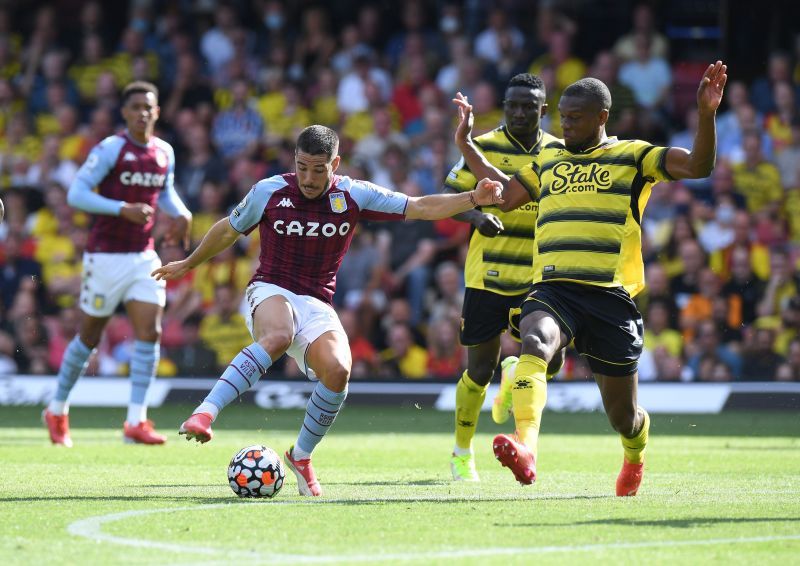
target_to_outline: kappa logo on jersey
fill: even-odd
[[[158,173],[144,172],[134,172],[126,171],[120,174],[120,182],[124,185],[130,186],[153,187],[162,187],[164,184],[166,179],[166,175]]]
[[[296,208],[290,198],[286,197],[281,199],[281,201],[276,206],[281,207]]]
[[[304,223],[297,220],[293,220],[287,223],[285,220],[276,220],[273,224],[273,228],[275,232],[281,235],[292,236],[292,235],[312,237],[332,237],[337,235],[344,236],[349,232],[351,225],[348,221],[338,225],[331,223],[326,223],[322,224],[318,222],[308,221]]]
[[[330,193],[329,198],[330,202],[332,211],[336,213],[344,213],[347,209],[347,204],[344,193],[340,192]]]
[[[128,162],[132,161],[136,161],[137,159],[135,155],[131,152],[126,152],[122,160]]]

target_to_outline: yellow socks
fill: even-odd
[[[643,462],[645,449],[647,445],[650,421],[648,413],[642,408],[638,406],[638,411],[642,414],[643,420],[642,426],[638,434],[632,438],[621,436],[625,460],[630,463],[639,464]]]
[[[535,456],[538,448],[538,437],[541,420],[547,397],[547,363],[541,358],[530,355],[522,355],[519,360],[512,386],[512,404],[519,440],[528,446]]]
[[[456,392],[455,431],[456,449],[465,452],[470,450],[475,432],[480,411],[484,401],[488,384],[484,386],[479,385],[472,380],[465,370],[457,385]]]

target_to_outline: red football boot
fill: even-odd
[[[519,442],[509,435],[501,434],[495,437],[493,441],[493,449],[495,456],[504,467],[508,467],[512,472],[517,480],[524,485],[529,485],[534,483],[536,479],[536,474],[535,459],[533,455],[525,444]]]
[[[294,460],[291,455],[293,447],[284,453],[284,461],[288,468],[293,472],[297,479],[299,494],[306,496],[322,496],[322,491],[311,464],[311,458]]]
[[[167,440],[166,436],[160,434],[155,431],[152,420],[145,420],[136,425],[131,425],[126,421],[124,424],[124,435],[123,440],[127,443],[131,443],[153,445],[157,445],[164,444]]]
[[[643,476],[643,470],[644,462],[638,464],[634,464],[624,460],[623,465],[616,482],[616,496],[635,496],[641,483]]]
[[[211,425],[213,418],[211,414],[207,413],[194,413],[179,428],[179,435],[186,435],[187,441],[193,439],[197,440],[198,442],[203,443],[210,441],[213,437],[213,433],[211,429]]]
[[[72,447],[73,445],[70,434],[69,425],[69,419],[67,414],[61,415],[56,415],[45,409],[42,413],[42,417],[43,423],[47,426],[51,442],[55,445],[61,445],[67,447]]]

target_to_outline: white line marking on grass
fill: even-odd
[[[628,549],[758,543],[795,540],[800,540],[800,534],[733,538],[719,538],[699,540],[674,540],[561,545],[526,547],[457,548],[432,551],[382,554],[349,554],[338,556],[269,553],[266,549],[249,551],[224,548],[177,544],[113,535],[102,532],[102,525],[135,517],[157,514],[190,511],[199,511],[233,506],[230,502],[183,507],[172,507],[155,509],[133,510],[81,519],[68,525],[67,530],[70,534],[95,541],[122,545],[145,549],[151,549],[182,553],[200,554],[210,556],[221,555],[229,558],[236,557],[255,559],[260,562],[271,561],[285,561],[310,563],[361,562],[425,560],[440,558],[459,558],[544,553],[586,552],[623,549]],[[351,500],[329,500],[316,502],[274,501],[268,505],[300,505],[338,503]],[[382,502],[386,499],[375,499]]]

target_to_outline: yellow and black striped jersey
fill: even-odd
[[[503,295],[518,295],[528,291],[532,278],[533,244],[538,204],[534,201],[512,211],[504,212],[494,206],[481,207],[481,211],[498,216],[505,229],[493,238],[485,237],[473,228],[465,268],[466,287],[487,290]],[[491,164],[507,175],[513,176],[516,171],[531,163],[531,159],[547,144],[559,140],[553,136],[540,130],[537,142],[528,150],[509,133],[504,125],[474,139],[475,143]],[[445,186],[460,192],[474,189],[477,180],[462,158],[452,169],[445,180]]]
[[[641,218],[653,186],[657,181],[672,180],[664,166],[668,149],[638,140],[622,140],[612,137],[595,147],[579,153],[571,153],[559,141],[543,147],[530,165],[518,171],[515,177],[540,204],[534,246],[534,265],[533,282],[559,280],[565,280],[606,287],[623,286],[632,297],[644,287],[644,272],[641,248]]]

